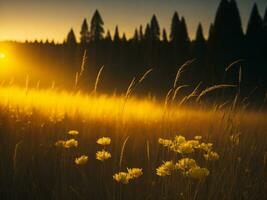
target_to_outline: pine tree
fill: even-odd
[[[214,79],[216,82],[225,81],[223,74],[224,74],[225,68],[230,63],[236,60],[243,58],[244,50],[243,45],[244,47],[244,36],[242,28],[241,20],[238,8],[235,0],[221,0],[215,16],[214,25],[211,31],[212,31],[209,37],[208,46],[208,61],[212,68]],[[232,69],[231,74],[228,73],[227,79],[236,80],[236,72],[232,73],[233,71]]]
[[[151,35],[150,26],[151,25],[147,24],[145,29],[145,33],[144,38],[147,42],[148,41],[151,39]]]
[[[181,19],[180,30],[181,28],[180,33],[181,41],[185,44],[183,45],[188,45],[189,41],[189,38],[186,24],[185,19],[183,16]]]
[[[84,19],[81,29],[80,34],[80,42],[82,45],[86,45],[89,41],[89,35],[88,24],[86,19]]]
[[[113,40],[112,39],[111,34],[109,30],[108,29],[105,37],[105,40],[109,42]]]
[[[213,23],[211,23],[209,29],[208,41],[212,41],[211,40],[213,37],[214,27]]]
[[[244,38],[244,35],[242,27],[241,19],[240,14],[238,9],[237,4],[235,0],[231,0],[229,6],[230,7],[229,9],[231,14],[229,19],[230,27],[231,25],[231,30],[230,34],[232,37],[232,43],[233,41],[235,42],[237,46],[241,46]]]
[[[93,41],[99,41],[103,39],[104,29],[103,27],[104,23],[100,14],[98,11],[99,10],[96,10],[93,16],[91,21],[90,32],[90,40]]]
[[[139,36],[141,42],[144,38],[143,27],[144,26],[140,25],[139,30]]]
[[[247,28],[246,37],[246,44],[248,65],[248,69],[246,73],[246,78],[250,80],[250,84],[261,85],[260,81],[261,82],[263,78],[263,74],[265,73],[263,68],[264,64],[263,59],[264,61],[264,36],[263,21],[259,13],[258,8],[256,4],[254,4],[249,20]]]
[[[73,29],[71,29],[68,34],[67,36],[66,43],[69,45],[76,45],[77,43],[76,37],[74,33]]]
[[[256,40],[262,37],[262,26],[263,22],[258,10],[257,4],[254,4],[249,20],[247,28],[246,36],[248,40]]]
[[[179,27],[180,23],[179,16],[177,12],[175,12],[172,19],[171,26],[170,36],[170,40],[174,42],[178,41],[179,35]]]
[[[123,33],[122,40],[122,42],[125,42],[123,43],[127,42],[127,38],[125,33]]]
[[[160,39],[160,29],[158,21],[155,15],[153,15],[151,21],[150,26],[150,30],[151,40],[155,41],[159,41]]]
[[[116,26],[115,29],[113,41],[116,43],[120,42],[121,38],[120,40],[120,36],[118,26]]]
[[[205,81],[207,76],[207,71],[209,71],[205,68],[206,66],[206,62],[205,64],[206,58],[206,41],[204,37],[202,25],[201,26],[200,22],[197,28],[195,40],[193,43],[193,57],[198,60],[197,61],[192,68],[193,74],[197,74],[198,75],[193,77],[195,78],[191,80],[194,84],[194,80],[196,84],[200,82],[201,81]]]
[[[168,41],[167,34],[165,28],[163,28],[162,35],[162,41],[165,43],[169,42]]]
[[[139,36],[138,31],[139,30],[135,29],[134,35],[132,40],[135,42],[138,42],[139,40]]]
[[[202,25],[203,24],[199,23],[197,29],[195,41],[199,42],[197,43],[201,43],[205,42],[205,38],[204,38]]]

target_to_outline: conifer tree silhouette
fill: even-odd
[[[231,0],[230,2],[226,0],[221,0],[215,17],[214,26],[209,38],[209,48],[208,52],[209,56],[209,63],[213,69],[214,74],[213,74],[215,82],[216,83],[220,82],[225,81],[225,78],[232,81],[236,80],[237,67],[228,76],[224,76],[225,67],[234,61],[242,58],[243,54],[242,50],[243,50],[244,37],[242,28],[240,15],[238,10],[237,5],[235,0]]]
[[[119,43],[121,40],[119,32],[118,26],[115,27],[114,38],[113,39],[114,43]]]
[[[201,81],[203,82],[204,80],[205,82],[208,77],[207,71],[208,69],[204,66],[206,65],[205,61],[206,53],[206,41],[204,37],[203,30],[201,23],[199,23],[197,29],[196,33],[195,40],[193,43],[193,51],[192,49],[193,56],[197,61],[198,62],[194,63],[193,62],[194,66],[192,66],[193,72],[198,75],[196,76],[195,77],[192,73],[193,79],[193,81],[191,78],[192,83],[196,82],[197,83]]]
[[[248,23],[246,34],[246,43],[247,55],[248,63],[247,78],[250,79],[250,84],[259,86],[262,85],[264,69],[263,64],[263,49],[264,45],[263,43],[264,39],[263,22],[258,10],[257,4],[255,3],[252,9],[250,17]]]
[[[190,42],[188,34],[186,22],[184,17],[182,17],[181,20],[180,25],[180,29],[178,33],[179,33],[178,44],[177,43],[178,47],[177,52],[180,56],[180,63],[178,64],[181,64],[185,62],[189,59],[190,55],[189,54]]]
[[[89,39],[90,39],[89,35],[88,24],[86,19],[83,20],[85,21],[83,21],[80,33],[80,43],[83,45],[85,45],[89,43]]]
[[[262,37],[262,26],[263,22],[258,10],[257,4],[255,3],[252,10],[248,23],[246,35],[246,37],[248,40],[251,39],[259,39],[259,37]]]
[[[156,17],[156,15],[153,15],[151,20],[150,27],[150,36],[152,41],[159,41],[160,39],[160,29],[158,21]]]
[[[69,45],[73,46],[77,44],[77,42],[76,37],[72,28],[71,29],[68,34],[67,36],[66,43],[68,45]]]
[[[203,44],[205,43],[205,40],[203,32],[202,24],[200,22],[198,25],[195,39],[196,43]]]
[[[105,39],[106,41],[111,42],[112,40],[111,34],[109,30],[108,29],[105,37]]]
[[[151,31],[150,26],[151,25],[147,24],[145,30],[144,39],[147,41],[151,40]]]
[[[179,30],[180,26],[179,28],[180,23],[179,16],[177,12],[175,12],[172,18],[171,26],[170,35],[170,40],[174,43],[176,43],[178,41],[179,35]]]
[[[140,25],[139,30],[139,36],[141,42],[144,38],[143,27],[144,26]]]
[[[133,41],[133,42],[137,43],[139,40],[139,36],[138,31],[139,30],[135,29],[134,35],[132,39]]]
[[[104,23],[100,14],[98,10],[96,10],[91,20],[90,33],[90,41],[99,41],[103,39],[104,29],[103,27]]]
[[[163,28],[162,35],[162,41],[165,43],[169,42],[168,41],[166,30],[167,29]]]
[[[125,43],[127,42],[127,38],[125,33],[123,33],[122,38],[122,42]]]

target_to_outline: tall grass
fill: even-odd
[[[245,110],[240,107],[232,108],[232,100],[207,106],[203,104],[205,96],[219,89],[237,87],[229,84],[217,85],[201,90],[200,84],[195,87],[192,92],[179,100],[176,99],[177,93],[188,85],[177,85],[180,75],[191,62],[187,62],[177,73],[173,86],[162,102],[147,98],[140,99],[134,96],[134,91],[153,70],[149,70],[139,78],[133,79],[128,88],[125,95],[119,95],[108,96],[96,93],[101,73],[103,68],[99,71],[93,95],[84,94],[80,92],[61,92],[52,88],[45,90],[37,88],[32,89],[27,86],[27,91],[23,88],[3,84],[0,88],[0,189],[0,199],[109,199],[113,200],[122,199],[149,199],[153,200],[180,199],[186,200],[199,199],[207,200],[222,199],[267,199],[267,192],[267,155],[266,114],[262,111],[257,112]],[[195,135],[202,136],[202,141],[212,143],[214,149],[220,156],[219,160],[209,162],[204,159],[202,153],[198,151],[188,154],[174,154],[171,149],[165,148],[158,143],[159,138],[171,139],[179,134],[193,140]],[[176,161],[186,157],[194,157],[201,167],[206,167],[210,172],[207,177],[199,180],[193,179],[178,172],[165,177],[158,176],[156,169],[166,161]],[[115,173],[127,171],[127,168],[142,168],[143,175],[124,184],[119,183],[112,178]],[[111,153],[111,158],[103,161],[96,160],[96,152],[102,150],[96,142],[99,137],[111,137],[111,145],[101,147],[106,151]],[[70,141],[77,141],[77,147],[69,148],[62,148],[54,145],[58,141]],[[88,161],[80,166],[74,160],[84,155],[88,156]],[[191,99],[195,99],[196,107],[190,107],[187,103]],[[79,75],[76,79],[75,88],[78,89]],[[75,130],[71,135],[69,130]]]

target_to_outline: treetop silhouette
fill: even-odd
[[[178,42],[179,34],[179,30],[180,26],[179,28],[180,23],[179,16],[177,12],[175,12],[172,18],[171,27],[170,33],[170,37],[171,41],[175,43],[177,40]]]
[[[150,33],[151,37],[150,35],[152,41],[159,41],[160,39],[160,29],[158,21],[155,15],[153,15],[151,20],[150,27]]]
[[[71,29],[68,34],[67,36],[66,43],[69,45],[76,45],[77,43],[76,37],[74,32],[72,28]]]
[[[84,45],[88,44],[90,40],[90,36],[88,26],[87,20],[85,18],[84,21],[83,21],[80,33],[80,43]]]
[[[195,40],[195,41],[204,43],[205,41],[204,34],[203,33],[203,29],[201,23],[199,23],[197,29]]]
[[[93,16],[91,21],[90,32],[90,40],[93,41],[99,41],[103,39],[104,29],[103,27],[104,23],[100,14],[98,10],[96,10]]]

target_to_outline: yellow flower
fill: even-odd
[[[175,164],[175,168],[182,171],[184,174],[185,172],[185,171],[189,170],[189,169],[197,167],[196,161],[194,159],[188,158],[185,158],[181,159]]]
[[[174,169],[174,165],[172,161],[167,161],[165,162],[160,166],[156,169],[156,173],[157,175],[162,177],[171,175],[171,173]]]
[[[213,151],[209,151],[208,153],[204,154],[204,156],[205,160],[209,160],[210,161],[214,160],[218,160],[220,156],[219,155],[218,153]]]
[[[64,142],[64,147],[67,148],[77,147],[78,145],[78,141],[74,139],[70,139]]]
[[[128,184],[129,182],[130,177],[129,177],[128,173],[124,172],[120,172],[118,173],[117,173],[113,175],[113,179],[114,179],[118,182],[125,184]]]
[[[187,173],[188,176],[194,179],[202,179],[208,176],[210,172],[208,172],[210,171],[206,168],[195,167],[190,169],[189,170]]]
[[[97,141],[97,144],[105,146],[106,145],[110,145],[111,141],[112,140],[108,137],[101,137],[103,138],[99,138]]]
[[[96,155],[96,159],[102,161],[106,160],[110,158],[111,158],[111,154],[108,152],[104,150],[100,151],[97,151]]]
[[[174,142],[180,144],[181,144],[185,142],[186,142],[186,141],[185,137],[184,137],[180,135],[176,136],[175,135]]]
[[[199,148],[207,152],[211,151],[213,146],[213,144],[211,143],[201,143],[199,146]]]
[[[193,153],[194,151],[194,147],[192,143],[190,142],[185,142],[183,143],[179,146],[179,147],[177,152],[182,154],[186,154]]]
[[[128,174],[131,180],[132,179],[137,178],[141,176],[143,173],[141,168],[127,168]]]
[[[78,165],[82,165],[86,164],[88,160],[88,156],[83,155],[75,159],[75,163]]]
[[[64,147],[65,143],[65,141],[64,140],[60,140],[56,142],[55,141],[55,146],[58,147]]]
[[[201,140],[202,138],[202,136],[195,136],[194,139],[197,140]]]
[[[78,141],[74,139],[69,139],[71,140],[65,140],[67,141],[61,140],[57,141],[55,144],[55,146],[60,147],[69,148],[73,147],[77,147],[78,145]]]
[[[68,133],[70,135],[78,135],[80,133],[76,130],[69,130]]]
[[[172,145],[172,141],[171,140],[159,138],[158,141],[158,143],[164,146],[165,147],[170,147]]]
[[[198,140],[188,140],[187,143],[191,145],[192,145],[193,148],[199,148],[199,144],[200,145]]]

